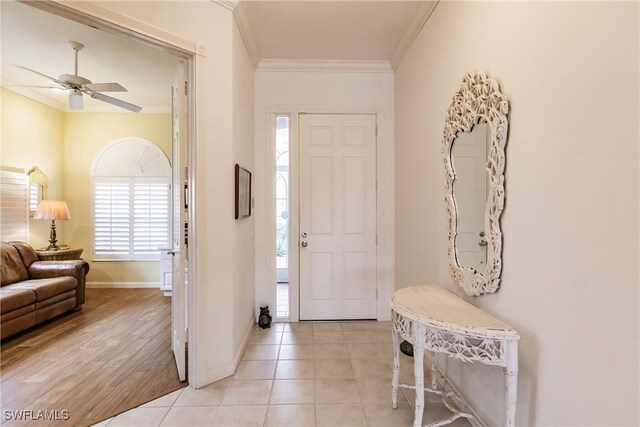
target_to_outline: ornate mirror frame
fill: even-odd
[[[460,89],[455,93],[447,114],[443,135],[443,153],[445,173],[445,195],[448,218],[448,257],[451,275],[460,285],[468,295],[473,296],[494,292],[499,288],[502,265],[502,234],[499,220],[504,207],[504,190],[505,146],[507,142],[509,102],[505,95],[500,92],[499,84],[482,73],[471,73],[465,75]],[[487,245],[487,260],[484,274],[469,267],[462,267],[458,264],[455,246],[457,231],[457,212],[453,189],[455,177],[451,156],[452,146],[459,132],[470,132],[475,124],[485,122],[491,127],[491,140],[487,157],[488,191],[484,220]]]
[[[48,178],[37,166],[33,166],[26,174],[28,175],[29,183],[29,216],[32,217],[34,216],[36,209],[33,209],[34,204],[34,200],[31,200],[32,196],[36,196],[37,200],[35,200],[35,206],[37,209],[37,206],[41,200],[47,198]],[[38,187],[35,195],[33,194],[32,189],[34,185]]]

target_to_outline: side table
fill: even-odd
[[[56,251],[47,250],[47,248],[36,249],[36,253],[37,253],[41,261],[68,260],[79,260],[83,251],[83,248],[75,248],[63,247]]]

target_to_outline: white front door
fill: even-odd
[[[299,180],[300,222],[299,251],[300,273],[300,320],[375,319],[377,315],[376,300],[376,115],[301,114],[300,119]]]
[[[172,348],[175,356],[177,368],[180,380],[186,380],[186,285],[185,268],[186,246],[185,242],[187,215],[185,204],[186,192],[184,186],[187,181],[186,171],[187,149],[187,132],[186,119],[187,97],[185,91],[186,78],[185,64],[180,62],[172,87],[172,173],[173,215],[172,250],[168,252],[173,255],[172,268]]]

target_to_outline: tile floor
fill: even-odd
[[[403,389],[399,396],[399,408],[393,411],[390,404],[391,356],[390,322],[302,322],[274,324],[271,329],[263,330],[256,326],[243,358],[235,375],[198,390],[187,388],[175,392],[98,424],[100,426],[251,426],[410,426],[413,422],[414,391]],[[426,394],[427,403],[423,420],[424,424],[449,416],[448,410],[431,395]],[[413,359],[403,356],[400,382],[412,382]],[[470,425],[466,420],[460,419],[450,425],[457,427]]]

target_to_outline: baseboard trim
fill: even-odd
[[[87,288],[156,288],[160,288],[160,282],[87,282],[86,285]]]
[[[236,372],[241,361],[245,351],[247,347],[251,337],[254,324],[254,319],[252,315],[247,326],[242,342],[235,355],[233,360],[234,368],[234,373]]]

